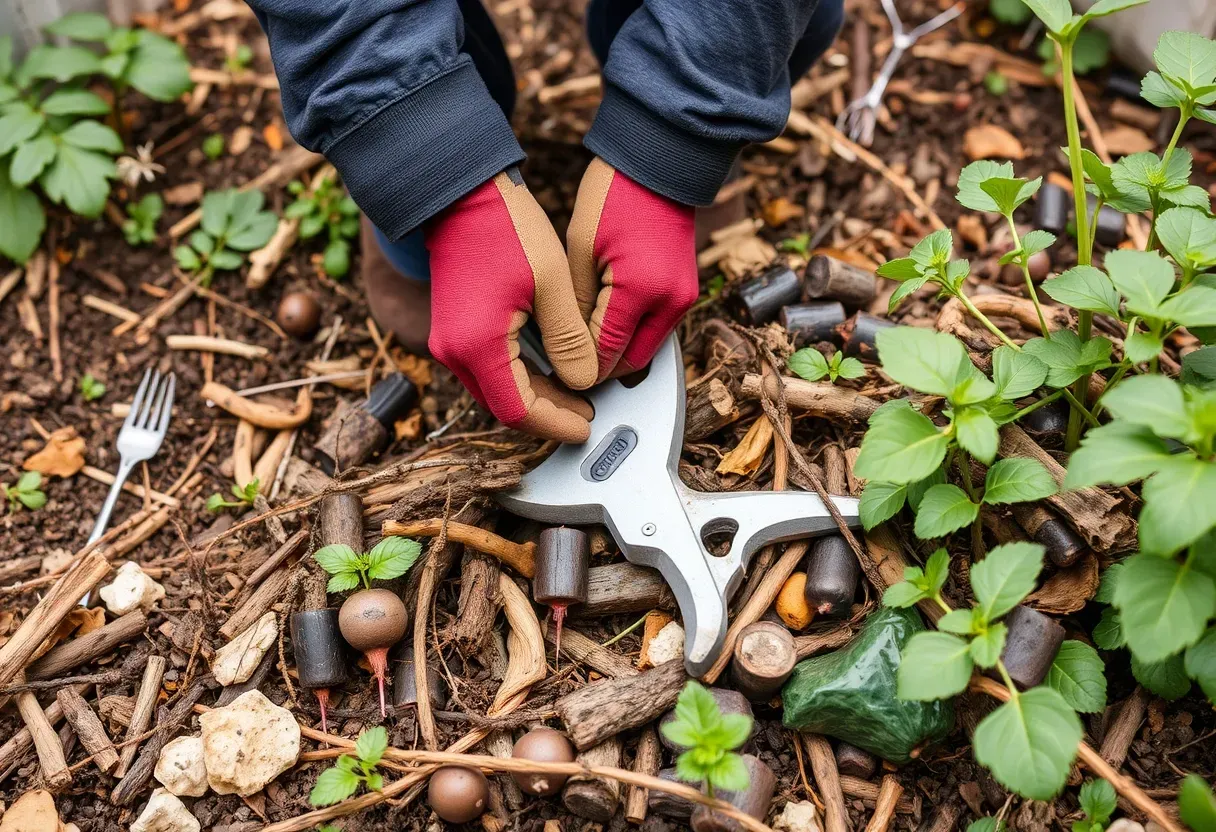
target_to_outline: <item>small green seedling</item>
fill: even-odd
[[[241,43],[237,46],[233,53],[226,58],[225,63],[225,68],[230,72],[236,73],[244,70],[248,68],[252,62],[254,56],[253,51],[249,45]]]
[[[327,275],[335,279],[343,277],[350,271],[350,241],[359,235],[359,210],[353,199],[344,194],[333,177],[326,177],[309,193],[302,182],[292,181],[288,190],[298,198],[284,210],[284,217],[299,219],[299,235],[301,239],[311,239],[326,231],[328,240],[322,256],[322,268]]]
[[[201,147],[204,154],[207,158],[213,161],[218,159],[224,154],[226,143],[223,134],[216,133],[207,136],[203,141]]]
[[[1113,813],[1117,807],[1117,796],[1113,785],[1104,779],[1086,781],[1080,789],[1079,798],[1080,805],[1086,820],[1074,822],[1071,827],[1072,832],[1103,832],[1107,827]]]
[[[83,398],[87,402],[91,402],[101,398],[106,392],[106,385],[98,380],[89,373],[85,373],[79,380],[79,389]]]
[[[809,260],[810,256],[809,246],[810,242],[810,234],[804,233],[794,237],[785,239],[778,244],[778,248],[782,251],[798,254],[804,259]]]
[[[130,203],[125,207],[129,218],[124,221],[122,228],[125,237],[129,245],[138,246],[154,242],[157,238],[157,224],[163,212],[164,205],[163,200],[159,194],[147,194],[138,203]]]
[[[676,775],[679,780],[704,785],[708,794],[712,796],[715,789],[740,792],[746,790],[749,780],[748,771],[741,755],[733,751],[745,743],[752,729],[752,719],[744,714],[722,714],[716,702],[707,689],[695,681],[689,680],[679,695],[675,711],[675,719],[660,728],[668,740],[689,749],[676,758]]]
[[[235,484],[231,486],[231,492],[236,499],[235,501],[226,501],[220,493],[214,493],[207,499],[206,509],[214,514],[226,508],[238,508],[246,506],[251,506],[255,503],[259,489],[259,480],[254,478],[242,488]]]
[[[355,744],[355,755],[341,754],[333,767],[322,772],[309,795],[309,802],[315,807],[322,807],[341,802],[354,794],[362,783],[370,791],[380,791],[383,786],[383,777],[376,769],[388,747],[388,736],[385,727],[377,726],[361,733]]]
[[[998,97],[1005,95],[1008,91],[1009,86],[1007,77],[997,71],[993,70],[986,73],[983,83],[989,94]]]
[[[31,510],[36,510],[44,506],[47,500],[47,496],[40,488],[42,481],[41,473],[34,471],[29,471],[22,474],[13,486],[0,485],[4,495],[8,499],[10,512],[16,512],[21,505]]]
[[[314,554],[314,558],[331,576],[327,586],[327,592],[344,592],[355,588],[361,584],[366,588],[371,588],[370,580],[389,580],[400,576],[410,569],[421,553],[421,546],[415,541],[400,537],[385,537],[367,553],[359,554],[346,544],[333,544],[323,547]]]
[[[258,190],[243,191],[228,189],[223,191],[208,193],[202,201],[201,227],[190,235],[187,243],[174,248],[174,256],[178,264],[184,271],[201,275],[203,285],[208,286],[215,270],[238,270],[244,264],[244,253],[261,248],[271,239],[279,222],[273,212],[262,210],[265,196]]]
[[[866,371],[863,364],[856,358],[843,356],[842,352],[833,352],[830,358],[825,358],[823,354],[813,347],[806,347],[795,352],[788,361],[789,369],[807,381],[817,381],[827,376],[833,384],[838,378],[855,379],[863,377]]]

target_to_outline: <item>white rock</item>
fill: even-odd
[[[774,832],[821,832],[822,829],[818,811],[814,804],[808,801],[790,802],[786,804],[781,814],[775,818],[773,825]]]
[[[650,664],[654,667],[675,659],[682,659],[684,654],[685,633],[681,625],[673,621],[665,625],[654,637],[650,642],[647,649],[647,657]]]
[[[114,581],[100,588],[99,594],[110,613],[121,616],[138,609],[150,609],[156,602],[165,597],[165,588],[144,573],[138,564],[127,560],[117,571]]]
[[[273,703],[256,689],[240,696],[227,706],[204,713],[200,718],[204,748],[204,762],[210,787],[222,795],[235,793],[244,796],[256,793],[283,772],[295,765],[299,754],[301,736],[299,726],[289,711]]]
[[[157,788],[153,792],[148,804],[143,813],[131,825],[130,832],[200,832],[201,828],[200,823],[189,811],[179,798],[162,788]]]
[[[266,613],[252,625],[215,653],[212,670],[215,679],[225,686],[243,683],[249,679],[267,651],[276,641],[278,633],[277,621],[274,611]]]
[[[1120,818],[1107,827],[1107,832],[1146,832],[1146,827],[1137,822],[1127,818]]]
[[[208,789],[207,774],[203,757],[203,742],[201,737],[179,737],[166,744],[162,750],[154,771],[155,778],[173,795],[197,797],[202,796]]]

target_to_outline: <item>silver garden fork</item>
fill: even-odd
[[[152,458],[160,448],[166,434],[174,400],[175,376],[171,373],[163,379],[158,371],[148,369],[145,374],[131,404],[131,408],[119,432],[116,445],[121,458],[114,482],[101,509],[87,543],[91,543],[101,537],[104,532],[123,485],[136,464]]]
[[[898,63],[905,52],[923,36],[945,25],[960,15],[965,7],[965,3],[960,2],[910,31],[906,31],[895,7],[894,0],[882,0],[882,4],[892,27],[893,37],[892,46],[876,79],[866,94],[854,100],[841,112],[836,125],[837,129],[846,133],[851,139],[868,148],[872,144],[878,109]]]

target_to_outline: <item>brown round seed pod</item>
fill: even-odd
[[[407,622],[407,614],[403,603],[395,593],[385,589],[369,589],[352,594],[341,607],[339,615],[339,627],[344,638],[352,647],[362,652],[378,648],[386,648],[394,644],[404,636]]]
[[[428,785],[428,803],[441,819],[450,823],[468,823],[483,814],[489,803],[489,785],[486,777],[478,769],[462,766],[448,765],[440,768],[432,775]]]
[[[512,757],[539,762],[574,762],[575,752],[570,742],[564,735],[550,728],[538,727],[528,732],[515,743],[512,752]],[[568,778],[567,775],[517,772],[511,776],[525,793],[537,796],[550,796],[559,792]]]
[[[275,318],[284,331],[298,338],[307,338],[316,332],[320,322],[321,308],[317,300],[311,293],[304,291],[288,292],[281,298]]]

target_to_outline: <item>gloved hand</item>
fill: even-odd
[[[575,390],[591,386],[597,378],[596,351],[575,297],[568,261],[551,223],[514,168],[496,176],[456,202],[426,224],[423,234],[430,254],[432,317],[429,347],[435,357],[455,373],[471,394],[505,424],[541,437],[581,443],[589,436],[590,405],[542,376],[531,374],[521,360],[518,333],[530,315],[535,315],[549,360],[560,380]]]
[[[597,157],[589,166],[580,185],[566,239],[571,270],[583,312],[590,315],[589,324],[598,355],[597,381],[631,372],[648,364],[661,344],[699,297],[695,246],[694,209],[657,194],[631,180]]]

